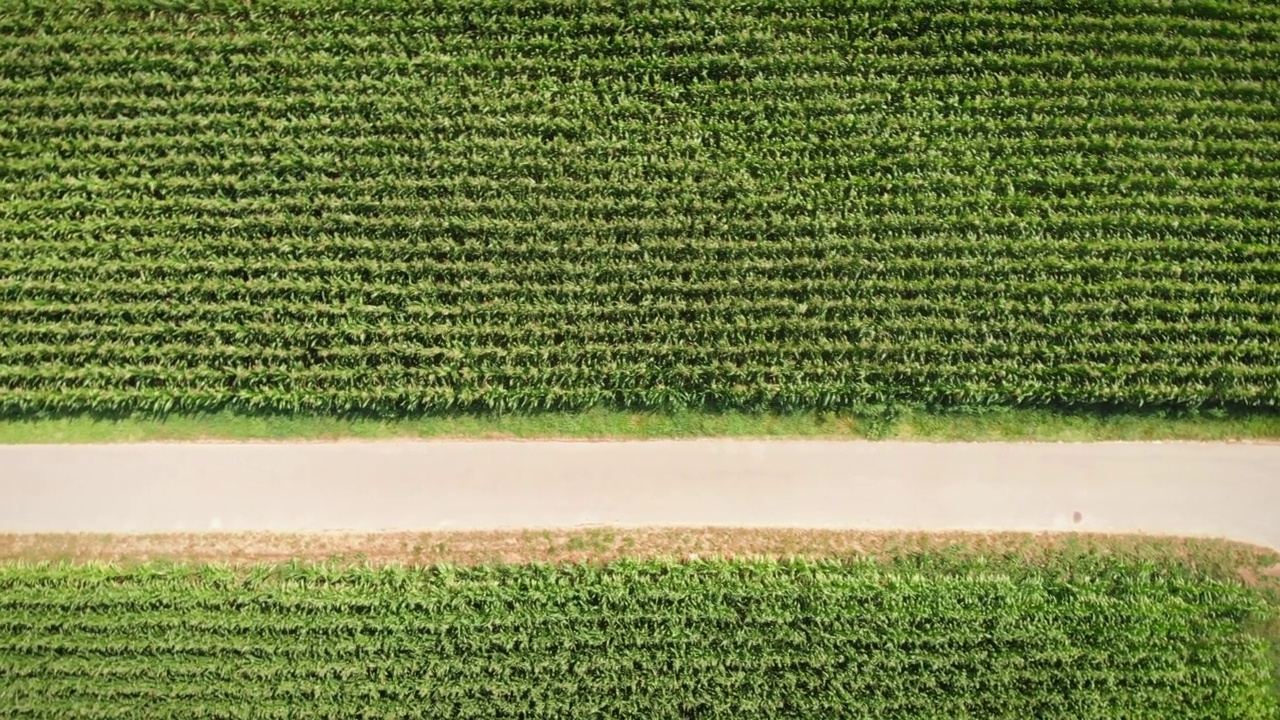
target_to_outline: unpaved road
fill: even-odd
[[[1280,548],[1280,444],[1101,443],[1093,444],[968,444],[705,440],[640,442],[419,442],[251,444],[36,445],[0,446],[0,532],[152,532],[218,530],[394,530],[556,528],[595,524],[627,526],[735,526],[935,530],[1068,530],[1218,536]]]

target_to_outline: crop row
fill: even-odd
[[[912,364],[877,364],[874,370],[849,372],[828,381],[803,382],[801,372],[779,373],[776,366],[735,368],[733,372],[679,368],[670,371],[647,360],[644,365],[553,371],[507,368],[490,374],[444,366],[436,370],[389,368],[372,376],[368,367],[295,372],[284,366],[270,371],[244,372],[209,368],[196,373],[157,365],[100,369],[87,379],[76,365],[53,365],[43,372],[7,373],[5,381],[21,388],[0,394],[0,414],[23,417],[92,413],[203,413],[227,410],[278,413],[385,415],[390,407],[396,413],[575,411],[602,406],[638,408],[734,408],[760,412],[875,410],[888,405],[942,408],[999,406],[1097,408],[1153,408],[1218,407],[1274,409],[1275,372],[1239,372],[1232,363],[1179,372],[1176,365],[1075,365],[1028,371],[1012,363],[978,368],[928,367]],[[60,374],[49,381],[47,371]]]

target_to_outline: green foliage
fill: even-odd
[[[592,406],[761,410],[1003,406],[1221,408],[1274,411],[1280,404],[1280,11],[1273,3],[1221,2],[748,0],[744,2],[571,0],[269,0],[253,3],[217,0],[0,2],[0,415],[236,410],[400,413],[584,409]]]
[[[1266,644],[1245,630],[1263,608],[1244,588],[1124,561],[1083,558],[1066,567],[990,565],[935,556],[886,565],[828,562],[626,562],[609,565],[345,569],[298,566],[238,570],[151,565],[127,569],[86,566],[7,566],[0,571],[0,692],[6,717],[332,718],[336,717],[509,718],[1011,718],[1274,719]]]

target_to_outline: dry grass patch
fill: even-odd
[[[158,560],[187,563],[251,564],[302,561],[376,565],[399,564],[417,565],[443,563],[458,565],[540,562],[557,563],[604,562],[620,558],[839,557],[869,557],[885,559],[920,553],[945,553],[965,556],[1020,557],[1032,560],[1048,556],[1104,554],[1163,561],[1174,560],[1221,577],[1280,588],[1280,553],[1261,547],[1224,540],[1073,533],[932,533],[788,529],[674,528],[627,529],[600,527],[557,530],[459,531],[369,533],[251,533],[85,534],[0,534],[0,560],[133,563]]]

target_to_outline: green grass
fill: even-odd
[[[496,438],[639,439],[725,437],[847,439],[903,439],[938,441],[1019,441],[1186,440],[1191,441],[1280,440],[1280,415],[1225,416],[1058,413],[1040,410],[997,410],[973,414],[905,412],[889,418],[822,413],[763,414],[736,412],[710,413],[686,412],[652,413],[597,409],[583,412],[559,412],[525,415],[465,414],[416,418],[385,419],[302,416],[247,415],[230,412],[159,417],[137,416],[118,418],[75,417],[0,420],[0,444],[228,440],[299,440],[449,438],[491,439]]]
[[[887,563],[852,561],[625,561],[605,565],[341,568],[303,565],[242,568],[148,564],[133,567],[0,565],[0,673],[0,701],[12,717],[69,719],[129,715],[144,697],[151,718],[277,717],[620,718],[885,718],[1273,720],[1279,710],[1267,640],[1257,632],[1276,610],[1244,586],[1196,575],[1181,567],[1093,556],[1039,563],[937,554],[904,556]]]

